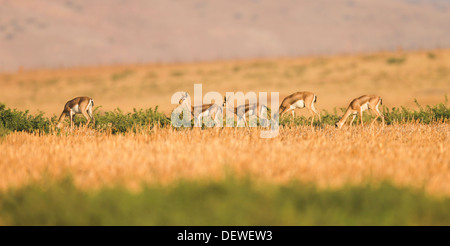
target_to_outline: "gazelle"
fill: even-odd
[[[279,117],[283,116],[287,112],[292,110],[292,118],[294,121],[295,114],[294,110],[297,108],[304,108],[306,107],[311,114],[312,116],[311,125],[312,127],[315,115],[319,116],[319,120],[321,123],[321,117],[320,115],[315,108],[313,104],[317,102],[317,97],[314,93],[305,91],[306,92],[296,92],[284,98],[279,108]]]
[[[265,126],[268,121],[267,117],[268,110],[267,106],[258,102],[257,103],[253,103],[251,104],[247,103],[243,105],[239,105],[236,107],[232,108],[228,108],[227,104],[228,106],[229,97],[224,96],[224,101],[222,106],[228,110],[231,110],[238,118],[238,123],[242,120],[244,120],[246,126],[248,127],[247,121],[244,118],[246,113],[250,116],[252,116],[256,114],[256,116],[260,119],[261,125]]]
[[[378,117],[382,117],[381,118],[384,125],[384,118],[379,109],[379,105],[382,105],[382,100],[379,96],[371,95],[363,95],[363,96],[356,98],[352,100],[345,113],[343,117],[336,123],[336,127],[340,128],[344,125],[347,118],[348,118],[352,113],[353,117],[350,123],[351,126],[358,113],[361,121],[361,125],[363,125],[363,120],[362,115],[363,111],[369,109],[375,113],[376,117],[371,124],[372,124],[376,121]]]
[[[96,121],[95,120],[93,116],[93,111],[94,101],[92,98],[86,97],[76,97],[65,104],[63,111],[60,116],[58,122],[57,127],[60,128],[66,116],[70,117],[71,128],[73,128],[74,124],[73,119],[76,114],[82,114],[87,120],[86,127],[90,122],[90,120]]]
[[[200,106],[196,106],[196,107],[190,105],[186,99],[187,99],[188,95],[187,91],[181,98],[179,101],[180,106],[182,104],[188,108],[191,114],[195,117],[194,112],[200,108],[200,112],[196,118],[193,119],[197,122],[200,122],[200,126],[201,125],[201,121],[200,120],[202,116],[211,116],[211,117],[214,122],[216,127],[220,126],[218,117],[221,112],[222,112],[222,108],[219,105],[215,104],[204,104]]]

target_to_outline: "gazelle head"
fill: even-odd
[[[179,104],[181,104],[187,99],[188,95],[188,94],[186,91],[185,94],[184,93],[179,101]]]

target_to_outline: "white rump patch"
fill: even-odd
[[[93,100],[91,99],[90,99],[88,104],[86,108],[86,112],[87,111],[91,108],[92,108],[93,104]]]
[[[369,109],[369,103],[365,103],[367,104],[363,104],[361,107],[361,111],[365,111],[365,110]]]
[[[305,106],[305,104],[303,100],[299,100],[297,101],[289,107],[292,109],[299,108],[304,108]]]
[[[79,106],[77,103],[72,109],[71,107],[71,111],[74,113],[81,113],[80,108],[79,110]]]

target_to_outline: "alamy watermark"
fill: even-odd
[[[173,127],[192,127],[191,120],[193,116],[194,120],[194,127],[202,127],[202,122],[207,127],[224,127],[223,122],[223,117],[225,114],[225,127],[257,127],[258,123],[262,129],[260,138],[272,138],[278,136],[279,130],[279,119],[278,115],[279,97],[279,92],[271,92],[270,97],[270,104],[268,104],[268,92],[259,92],[257,98],[257,93],[248,91],[245,95],[243,92],[226,92],[224,96],[218,92],[207,92],[203,97],[202,84],[194,84],[194,94],[193,98],[186,92],[179,92],[172,94],[171,103],[180,105],[171,113],[171,121]],[[235,116],[238,119],[235,126]],[[233,104],[236,100],[236,105]],[[269,116],[269,110],[271,115]]]

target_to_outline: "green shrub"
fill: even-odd
[[[393,57],[389,58],[385,61],[389,64],[401,64],[405,62],[406,58],[402,58]]]
[[[140,130],[149,127],[153,127],[159,124],[159,126],[163,127],[170,124],[170,119],[166,117],[163,113],[157,111],[159,106],[156,106],[155,109],[150,108],[148,109],[133,109],[133,112],[129,113],[125,113],[119,108],[115,109],[114,111],[101,113],[97,113],[96,110],[94,112],[95,124],[94,128],[98,130],[111,130],[112,134],[120,133],[124,133],[128,131],[136,132]],[[87,121],[82,117],[78,116],[74,122],[78,125],[83,124]]]
[[[0,121],[0,137],[1,137],[5,136],[11,132],[11,131],[3,126],[3,122]]]
[[[436,59],[436,55],[433,53],[432,52],[428,52],[427,55],[428,58],[432,60],[435,59]]]
[[[111,76],[111,80],[114,81],[119,81],[124,79],[134,74],[134,71],[130,70],[124,70],[124,71],[112,74]]]
[[[48,133],[50,129],[50,120],[44,117],[43,111],[36,115],[30,115],[28,109],[24,112],[18,111],[16,109],[12,110],[6,108],[5,104],[0,104],[0,131],[3,135],[6,132],[15,131],[19,131],[34,132],[38,131],[42,133]]]

